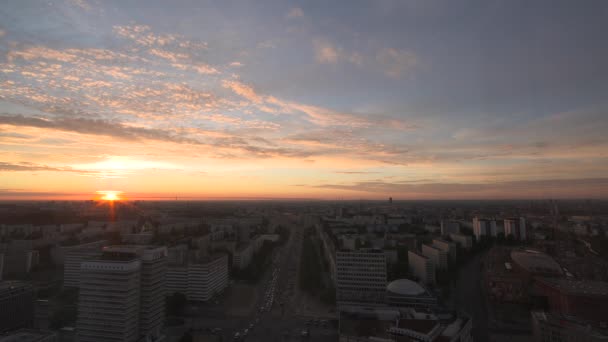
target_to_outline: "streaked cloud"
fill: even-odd
[[[295,7],[291,9],[290,9],[286,16],[289,19],[303,17],[304,15],[304,11],[299,7]]]

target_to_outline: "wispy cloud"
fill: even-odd
[[[386,75],[393,78],[398,78],[406,74],[415,68],[419,64],[417,56],[413,53],[409,51],[400,50],[392,48],[384,48],[379,51],[376,56],[376,59],[383,69]]]
[[[304,16],[304,12],[301,8],[297,7],[293,7],[295,8],[290,9],[286,16],[289,20],[290,19],[302,17]]]

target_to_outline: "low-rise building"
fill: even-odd
[[[608,341],[608,329],[605,323],[601,326],[592,323],[575,317],[566,315],[541,311],[532,311],[532,329],[535,342],[604,342]]]
[[[397,279],[388,284],[387,289],[387,304],[392,307],[403,308],[429,309],[437,307],[438,301],[425,287],[420,284],[408,279]]]

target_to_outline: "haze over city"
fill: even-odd
[[[570,1],[385,1],[363,2],[290,1],[246,2],[154,1],[136,2],[76,0],[56,1],[5,1],[0,9],[0,199],[94,199],[100,191],[120,191],[125,198],[214,198],[405,199],[561,198],[605,198],[608,194],[607,81],[606,2],[590,1],[581,6]]]

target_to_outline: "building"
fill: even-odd
[[[339,342],[388,342],[392,341],[415,342],[473,342],[471,333],[472,327],[472,321],[468,316],[451,313],[436,315],[427,311],[420,311],[410,308],[396,309],[388,308],[346,307],[339,311]]]
[[[93,242],[77,245],[62,248],[64,257],[64,278],[63,287],[79,287],[80,266],[82,262],[96,258],[100,256],[102,252],[102,247],[108,244],[106,240],[102,240]]]
[[[4,258],[4,254],[0,252],[0,280],[1,282],[3,278],[3,274]]]
[[[232,267],[238,269],[243,269],[247,267],[251,263],[253,256],[255,252],[254,247],[254,243],[250,242],[246,242],[244,243],[239,243],[236,248],[233,255],[233,262]]]
[[[433,261],[429,258],[417,252],[412,251],[408,251],[408,260],[409,268],[413,275],[419,279],[422,282],[429,285],[436,285],[435,268]]]
[[[427,309],[437,307],[438,303],[437,298],[431,295],[431,293],[423,286],[409,279],[397,279],[388,284],[387,289],[387,304],[392,307],[404,307],[420,309]]]
[[[441,234],[446,236],[455,233],[460,233],[460,223],[456,221],[450,221],[442,220],[441,223]]]
[[[512,236],[516,240],[526,240],[527,236],[525,218],[522,217],[518,218],[509,218],[504,220],[504,229],[505,237]]]
[[[339,304],[358,303],[374,303],[379,304],[385,302],[385,298],[387,281],[387,270],[386,257],[382,250],[372,249],[362,249],[355,251],[336,251],[336,299]]]
[[[17,281],[0,281],[0,333],[10,331],[21,328],[28,328],[33,327],[34,321],[34,305],[35,297],[33,287],[28,283]]]
[[[551,277],[538,277],[535,282],[536,288],[546,297],[549,311],[553,313],[558,313],[563,315],[574,316],[587,321],[598,321],[608,323],[608,283],[599,281],[579,280]]]
[[[477,217],[473,217],[473,231],[475,236],[478,242],[485,237],[496,237],[498,231],[497,230],[496,221],[488,219],[480,219]]]
[[[400,314],[398,309],[374,307],[341,307],[339,313],[339,342],[384,342],[395,341],[391,337],[388,331],[393,326],[398,319]]]
[[[434,264],[436,270],[447,270],[448,266],[448,254],[444,251],[431,245],[423,244],[421,250],[423,255],[432,260]]]
[[[453,342],[472,342],[472,321],[469,317],[462,314],[458,315],[453,314],[448,317],[439,317],[439,315],[412,309],[400,310],[400,315],[395,325],[389,328],[389,333],[394,340],[399,341],[438,342],[448,341]]]
[[[167,254],[167,247],[143,246],[109,246],[103,248],[102,256],[98,259],[86,261],[81,264],[81,277],[79,297],[77,328],[78,340],[82,342],[103,340],[134,341],[141,339],[148,341],[157,341],[162,340],[161,330],[164,324],[165,279]]]
[[[215,295],[223,291],[228,285],[229,278],[228,273],[228,256],[225,254],[216,254],[203,257],[192,256],[190,260],[180,264],[170,264],[167,275],[167,294],[180,293],[184,294],[189,301],[208,301]]]
[[[453,242],[448,241],[441,239],[433,239],[433,247],[437,248],[447,253],[448,255],[448,259],[454,261],[456,260],[457,254],[456,244]]]
[[[57,336],[54,332],[41,330],[27,329],[22,329],[17,331],[3,335],[0,335],[0,342],[58,342]]]
[[[472,248],[472,238],[471,236],[458,233],[454,233],[449,235],[452,240],[462,248],[468,250]]]
[[[604,342],[608,341],[608,330],[605,324],[601,327],[575,317],[571,316],[540,311],[532,311],[532,329],[535,342]]]

